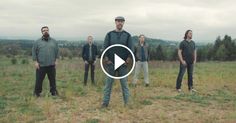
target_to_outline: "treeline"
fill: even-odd
[[[200,61],[219,60],[222,61],[229,61],[236,60],[236,45],[235,40],[233,40],[230,36],[226,35],[222,38],[218,36],[214,43],[210,43],[206,45],[198,45],[197,43],[197,53],[198,55],[197,60]],[[150,60],[174,61],[178,60],[177,50],[178,48],[178,43],[180,42],[167,41],[159,39],[154,39],[148,38],[147,37],[146,42],[149,46],[150,54]],[[33,40],[0,40],[0,55],[6,55],[7,57],[22,56],[31,56],[31,49],[34,42]],[[86,41],[76,41],[72,42],[68,41],[58,41],[61,59],[67,58],[72,59],[75,57],[81,57],[81,54],[82,48]],[[96,41],[95,43],[98,47],[100,55],[102,52],[103,41]],[[136,45],[138,42],[138,37],[134,35],[133,40]]]
[[[231,61],[236,60],[236,40],[232,40],[231,36],[225,35],[224,38],[218,37],[217,38],[214,43],[214,44],[209,43],[211,44],[197,46],[197,60],[200,61],[208,61],[212,60],[223,61]],[[168,46],[163,45],[159,45],[157,46],[151,46],[150,51],[151,59],[154,60],[166,60],[171,61],[176,60],[178,59],[177,48],[178,50],[178,45],[175,46],[171,45],[166,45]]]
[[[198,50],[198,60],[201,61],[213,60],[226,61],[231,61],[236,60],[236,42],[235,38],[233,41],[232,38],[230,36],[226,35],[223,38],[219,37],[216,39],[214,44],[209,44],[205,46],[199,47]]]

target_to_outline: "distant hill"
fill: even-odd
[[[170,46],[174,47],[178,46],[179,42],[175,41],[166,40],[162,39],[156,39],[147,37],[146,39],[146,43],[153,47],[157,47],[159,45],[166,46]],[[27,47],[32,47],[34,40],[24,39],[0,39],[0,43],[1,45],[12,44],[17,44],[24,48]],[[69,47],[67,46],[80,47],[84,45],[86,41],[84,40],[73,41],[65,40],[58,40],[58,43],[60,47]],[[132,37],[134,44],[138,43],[138,36],[134,36]],[[103,45],[103,40],[95,40],[94,42],[98,45]],[[196,43],[197,45],[198,46],[207,45],[207,43],[201,42],[200,43]]]
[[[159,46],[157,45],[169,46],[170,45],[175,46],[179,43],[178,42],[165,40],[160,39],[156,39],[150,38],[147,37],[145,40],[145,42],[152,46]],[[132,37],[134,42],[134,43],[138,43],[138,36],[134,36]]]

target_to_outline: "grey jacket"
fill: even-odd
[[[135,44],[134,52],[136,62],[137,61],[141,61],[141,44],[139,43],[136,45]],[[148,45],[147,45],[145,42],[143,46],[144,48],[145,56],[147,61],[149,61],[150,56],[149,49]]]
[[[33,60],[38,62],[40,66],[41,67],[55,65],[55,62],[58,57],[59,59],[59,50],[57,42],[52,38],[50,36],[48,40],[46,40],[43,38],[41,38],[35,41],[35,42],[32,49],[32,54]]]

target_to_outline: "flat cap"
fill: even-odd
[[[117,16],[115,19],[116,22],[118,20],[125,21],[125,18],[121,16]]]

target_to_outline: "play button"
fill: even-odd
[[[116,54],[114,54],[114,62],[115,70],[125,63],[126,62],[122,59]]]
[[[121,79],[126,77],[130,75],[134,69],[135,65],[135,58],[133,53],[127,46],[120,44],[115,44],[106,48],[103,52],[100,59],[100,64],[102,69],[105,74],[111,78],[116,79]],[[132,67],[129,66],[132,64]],[[131,59],[131,61],[128,60]],[[107,62],[108,60],[109,62],[109,63]],[[105,61],[103,60],[106,59]],[[122,71],[124,72],[119,72]]]

